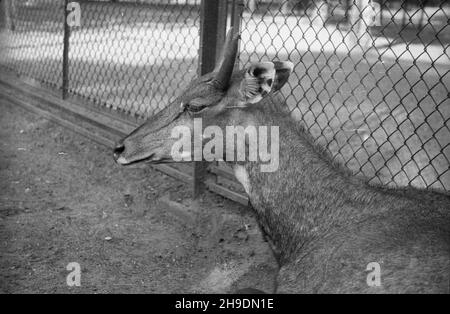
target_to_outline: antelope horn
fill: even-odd
[[[219,64],[219,68],[215,79],[219,86],[223,89],[227,88],[234,66],[237,53],[238,43],[240,37],[239,33],[233,33],[233,28],[230,28],[227,34],[220,63]]]

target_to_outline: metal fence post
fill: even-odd
[[[200,23],[200,40],[199,53],[198,76],[203,75],[210,72],[214,69],[216,61],[219,55],[220,49],[224,41],[226,29],[227,15],[227,0],[202,0],[201,4]],[[193,179],[193,197],[196,198],[204,191],[205,185],[204,183],[208,162],[194,162]]]
[[[235,33],[241,31],[242,21],[242,16],[245,6],[244,1],[242,0],[232,0],[231,21],[231,26],[232,26]],[[238,52],[236,60],[235,67],[239,68],[240,56],[240,47],[241,41],[239,41],[238,44]]]
[[[70,32],[70,28],[67,22],[68,14],[68,12],[67,7],[70,0],[65,0],[64,3],[64,26],[63,45],[63,49],[62,72],[62,98],[65,99],[67,98],[69,81],[69,44]]]

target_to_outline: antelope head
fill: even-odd
[[[161,111],[116,144],[114,151],[114,157],[117,163],[124,165],[145,161],[151,163],[167,163],[181,161],[173,158],[173,149],[178,139],[174,134],[173,130],[180,126],[193,132],[195,119],[201,119],[203,128],[214,125],[223,128],[229,125],[258,125],[258,120],[255,116],[260,115],[265,106],[261,100],[280,89],[287,81],[293,67],[292,62],[279,62],[281,61],[255,63],[244,69],[236,70],[235,65],[238,43],[240,38],[239,34],[234,34],[231,28],[227,35],[222,55],[216,67],[212,72],[195,79],[182,91],[178,97]],[[187,154],[195,154],[193,150]]]

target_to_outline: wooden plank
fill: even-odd
[[[164,164],[155,164],[157,165],[152,165],[153,167],[162,172],[178,179],[186,183],[191,184],[193,183],[193,179],[191,175],[185,173],[177,169]]]
[[[126,126],[117,127],[117,124],[111,123],[113,119],[112,116],[104,119],[89,119],[101,114],[101,110],[94,114],[87,108],[79,109],[77,103],[68,103],[67,101],[56,98],[50,95],[45,96],[45,91],[36,87],[29,87],[18,79],[12,79],[8,83],[3,74],[0,77],[0,98],[29,110],[34,113],[44,117],[78,133],[94,141],[99,144],[112,148],[117,140],[122,136],[125,136],[132,127],[128,122]],[[210,180],[206,180],[206,187],[213,192],[244,205],[248,205],[248,199],[245,194],[233,191]],[[160,171],[168,175],[176,178],[188,184],[193,184],[193,176],[181,170],[165,164],[150,165]],[[220,164],[218,165],[212,165],[213,173],[220,175],[238,185],[229,167]],[[110,123],[107,127],[102,123]],[[116,132],[110,132],[113,128]],[[142,167],[148,166],[143,163]],[[181,165],[181,169],[186,168]]]
[[[239,203],[245,206],[249,205],[248,197],[240,193],[235,192],[228,189],[222,186],[217,184],[210,180],[207,180],[205,183],[206,187],[211,191],[218,194],[223,196],[229,199]]]
[[[236,181],[235,178],[234,174],[229,170],[225,168],[215,165],[211,165],[209,168],[210,171],[215,174],[219,176],[222,176],[230,180],[232,180]]]
[[[107,114],[98,110],[93,110],[89,108],[72,103],[61,99],[47,93],[41,89],[24,85],[19,79],[11,77],[3,78],[3,74],[0,78],[0,83],[2,84],[18,90],[22,93],[27,95],[31,95],[45,101],[63,108],[76,114],[90,118],[100,124],[117,131],[118,130],[124,134],[128,134],[139,125],[127,122]]]
[[[198,71],[199,76],[206,74],[213,71],[221,47],[220,40],[224,40],[225,36],[226,19],[222,17],[227,15],[227,8],[226,1],[220,0],[201,0],[200,35],[199,60]],[[208,162],[195,162],[193,174],[194,181],[193,186],[193,198],[196,198],[201,195],[204,189],[204,182],[206,178]]]
[[[222,176],[217,176],[217,180],[216,183],[230,189],[232,191],[234,191],[240,193],[245,194],[245,191],[243,187],[240,183],[233,179],[234,180],[230,180]]]
[[[9,87],[4,87],[0,89],[0,99],[3,99],[9,102],[22,107],[49,120],[57,123],[101,145],[108,147],[112,149],[119,138],[118,136],[111,134],[107,137],[108,132],[94,124],[89,125],[89,120],[85,119],[82,123],[81,118],[76,116],[70,117],[62,110],[50,112],[41,108],[35,103],[40,101],[39,100],[25,95],[19,96],[21,94]],[[192,184],[193,180],[191,175],[185,173],[168,165],[158,164],[160,165],[150,165],[154,168],[168,175],[176,178],[186,183]],[[70,121],[79,118],[80,120]]]
[[[84,128],[65,120],[59,117],[59,116],[38,108],[27,102],[11,96],[4,93],[3,88],[0,92],[0,98],[6,100],[11,103],[18,105],[51,121],[53,121],[82,135],[92,140],[101,145],[105,146],[105,145],[112,148],[114,145],[114,141],[108,138],[104,137],[97,133],[93,133],[92,130],[88,130]]]
[[[68,111],[61,107],[56,106],[48,102],[40,100],[37,96],[31,94],[21,93],[15,89],[11,87],[5,86],[3,89],[3,93],[17,99],[28,104],[32,105],[43,112],[53,115],[53,120],[57,117],[61,118],[62,120],[70,122],[79,127],[87,129],[99,134],[103,137],[109,138],[110,140],[117,141],[123,135],[116,131],[112,132],[110,128],[104,127],[96,122],[91,120],[85,116],[75,114],[72,112]]]
[[[25,93],[31,93],[36,94],[45,99],[62,105],[67,104],[69,108],[71,104],[77,105],[74,107],[83,107],[89,110],[98,112],[120,122],[134,126],[140,125],[144,120],[137,121],[129,116],[117,111],[111,110],[102,106],[99,109],[99,106],[89,102],[83,101],[81,97],[72,96],[65,100],[61,100],[60,96],[57,91],[50,89],[46,86],[44,86],[34,79],[21,75],[19,76],[12,73],[3,72],[0,76],[0,82],[4,84],[20,90]]]

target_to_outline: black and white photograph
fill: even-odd
[[[446,0],[0,0],[0,294],[145,294],[165,308],[177,311],[211,312],[218,310],[277,311],[296,299],[276,295],[319,294],[450,294],[450,2]]]

